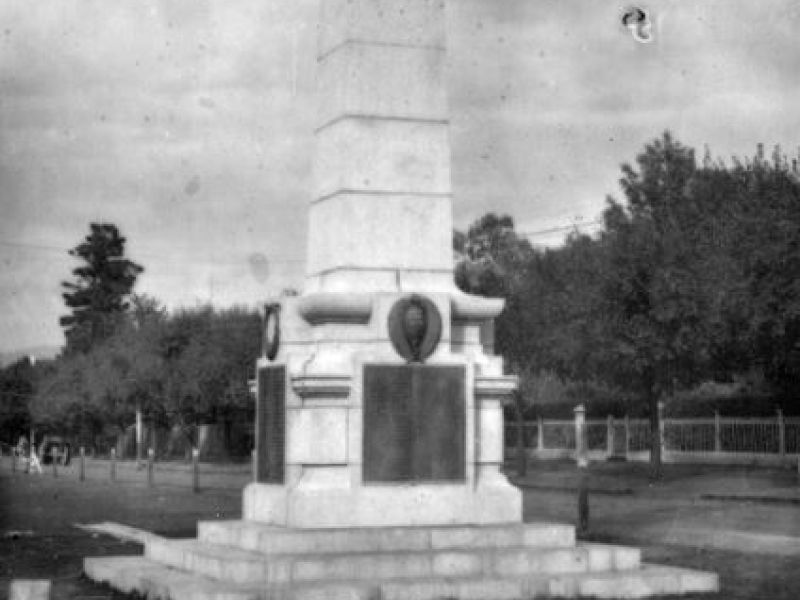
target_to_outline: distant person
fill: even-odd
[[[36,452],[35,444],[31,444],[30,448],[29,469],[32,473],[34,470],[40,474],[43,474],[43,470],[38,456]]]
[[[27,438],[25,435],[21,435],[18,440],[18,442],[14,450],[15,455],[19,458],[24,462],[25,466],[24,472],[27,473],[29,468],[28,454],[28,450],[29,446]]]

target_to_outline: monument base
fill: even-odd
[[[167,600],[375,600],[438,600],[442,598],[500,600],[546,597],[642,598],[647,596],[719,591],[718,578],[714,573],[642,564],[640,550],[629,547],[577,542],[572,526],[544,523],[435,527],[369,527],[324,529],[302,529],[278,527],[245,520],[199,522],[197,539],[175,540],[152,535],[145,537],[145,555],[85,558],[84,570],[91,579],[127,593],[135,592],[144,598]]]
[[[509,523],[519,522],[522,513],[521,496],[518,489],[509,484],[505,477],[498,474],[494,479],[481,481],[474,487],[458,484],[431,484],[363,486],[356,489],[320,487],[302,481],[295,487],[253,483],[245,488],[243,498],[243,515],[245,519],[261,523],[300,528],[314,528],[440,525]]]

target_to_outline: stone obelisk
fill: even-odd
[[[453,276],[449,116],[445,80],[445,6],[443,0],[321,0],[318,52],[315,183],[309,209],[307,281],[303,294],[268,307],[264,355],[257,364],[257,481],[245,488],[244,518],[293,527],[322,527],[512,522],[521,520],[521,495],[500,473],[503,426],[501,401],[514,390],[515,378],[503,375],[501,358],[491,355],[490,322],[503,308],[500,300],[468,296],[454,287]]]
[[[445,81],[445,29],[443,1],[419,0],[331,0],[323,1],[318,49],[318,93],[320,108],[317,118],[316,185],[309,213],[308,292],[390,292],[406,290],[449,291],[453,280],[450,156],[448,133],[449,117]]]

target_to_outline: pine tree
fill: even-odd
[[[116,225],[91,223],[90,234],[77,246],[68,252],[85,263],[73,270],[75,281],[61,283],[66,290],[63,295],[67,307],[71,309],[72,314],[60,317],[60,324],[64,328],[68,352],[87,352],[96,341],[104,340],[111,335],[119,318],[129,307],[128,299],[138,275],[143,271],[143,267],[123,257],[126,238],[121,237]]]

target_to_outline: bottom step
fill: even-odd
[[[115,589],[124,593],[135,593],[150,600],[260,600],[264,598],[261,586],[246,587],[216,580],[185,571],[171,568],[141,556],[117,556],[113,557],[89,557],[84,559],[84,572],[93,581],[106,584]]]
[[[447,579],[382,581],[373,583],[364,581],[314,582],[285,586],[236,585],[171,568],[142,557],[123,557],[85,558],[84,569],[88,577],[126,593],[136,592],[151,600],[373,600],[439,600],[445,598],[457,598],[461,600],[518,600],[545,596],[571,598],[585,596],[600,598],[639,598],[660,595],[718,591],[719,582],[716,574],[671,567],[647,565],[635,570],[561,575],[546,575],[484,579]]]

